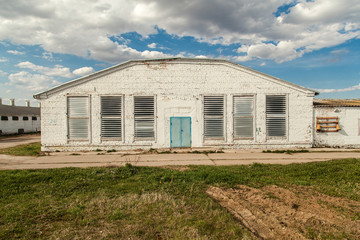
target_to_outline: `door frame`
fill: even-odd
[[[191,117],[185,116],[186,117],[182,116],[180,117],[174,116],[172,117],[170,117],[170,148],[180,148],[184,146],[177,147],[173,147],[172,144],[172,128],[171,123],[172,125],[172,119],[176,118],[181,119],[181,123],[182,121],[182,119],[188,119],[186,118],[190,119],[190,129],[189,127],[190,134],[189,132],[190,136],[190,148],[192,145],[192,121]]]

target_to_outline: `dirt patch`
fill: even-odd
[[[293,187],[286,189],[276,186],[267,186],[260,189],[253,188],[241,185],[233,189],[223,189],[215,187],[210,187],[206,192],[216,200],[239,220],[247,228],[257,237],[263,239],[359,239],[360,233],[360,202],[354,201],[348,199],[332,197],[319,193],[308,187]]]

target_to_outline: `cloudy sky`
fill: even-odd
[[[227,59],[297,84],[320,91],[321,98],[360,98],[360,0],[300,0],[296,1],[280,0],[156,0],[0,0],[0,96],[6,105],[9,98],[16,98],[19,105],[24,105],[25,99],[32,99],[33,94],[59,84],[91,73],[130,59],[175,57],[202,57]]]

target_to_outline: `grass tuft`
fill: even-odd
[[[0,154],[4,154],[18,156],[38,156],[43,155],[41,152],[41,144],[39,143],[29,143],[31,144],[19,145],[14,147],[8,148],[0,149]]]

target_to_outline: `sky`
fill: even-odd
[[[17,105],[25,105],[25,100],[31,100],[32,107],[38,105],[32,96],[37,93],[66,82],[132,59],[179,57],[226,59],[299,85],[319,91],[319,98],[360,98],[360,0],[300,0],[296,1],[282,0],[154,0],[0,0],[0,97],[5,105],[14,97]]]

